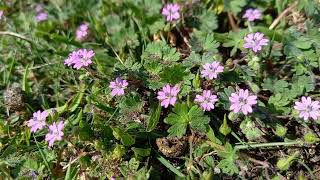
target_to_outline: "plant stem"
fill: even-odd
[[[0,35],[6,35],[15,37],[26,41],[30,43],[31,44],[33,44],[32,40],[29,39],[24,36],[17,33],[5,31],[0,31]]]
[[[296,140],[298,141],[284,142],[279,142],[263,143],[249,143],[246,145],[237,145],[236,144],[235,149],[239,150],[244,149],[251,149],[256,148],[267,147],[284,146],[293,146],[297,145],[298,146],[302,146],[303,144],[304,143],[300,140]]]
[[[247,21],[249,32],[252,33],[253,31],[251,24],[251,22],[249,21]]]
[[[48,162],[41,148],[40,148],[38,143],[34,135],[33,136],[33,137],[35,141],[37,147],[43,160],[44,160],[44,163],[48,170],[52,177],[53,174],[51,170]]]

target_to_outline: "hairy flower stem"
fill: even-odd
[[[297,141],[285,142],[280,142],[264,143],[248,143],[245,145],[237,145],[236,144],[235,149],[239,150],[244,149],[263,148],[267,147],[284,146],[302,146],[305,144],[300,140],[295,140]]]
[[[247,21],[248,27],[250,33],[254,33],[253,32],[252,26],[250,21]]]

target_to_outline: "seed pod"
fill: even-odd
[[[12,112],[15,112],[23,110],[25,106],[24,97],[22,89],[18,86],[15,85],[5,90],[4,95],[4,103],[7,109]]]
[[[183,154],[187,146],[187,138],[185,137],[180,138],[176,137],[165,137],[163,138],[158,138],[156,139],[156,143],[159,149],[166,157],[170,157],[171,158],[177,157]]]

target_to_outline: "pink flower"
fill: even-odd
[[[168,84],[162,88],[162,91],[159,91],[158,94],[157,99],[161,101],[161,106],[165,107],[166,108],[170,105],[168,104],[174,105],[176,103],[178,92],[179,94],[180,89],[178,85],[176,85],[173,87],[172,87]]]
[[[52,125],[49,125],[49,131],[46,135],[45,139],[49,144],[50,147],[54,145],[52,144],[56,141],[58,141],[62,140],[63,135],[64,135],[63,131],[64,127],[64,122],[62,121],[60,121],[57,125],[55,121]]]
[[[77,28],[76,33],[76,39],[77,41],[81,41],[87,38],[88,35],[89,25],[88,23],[84,23],[82,24]]]
[[[268,45],[269,40],[265,38],[263,33],[257,32],[258,33],[253,33],[249,34],[244,38],[245,42],[244,46],[243,47],[247,49],[251,49],[255,52],[257,52],[261,50],[262,48],[262,46],[264,46]]]
[[[29,120],[27,125],[31,128],[31,132],[35,132],[39,130],[43,129],[43,128],[46,124],[46,122],[45,121],[49,114],[47,111],[45,111],[41,112],[40,110],[38,111],[34,113],[33,112],[33,117]]]
[[[43,8],[41,4],[37,4],[35,8],[36,13],[39,13],[43,11]]]
[[[206,77],[210,79],[217,78],[217,75],[222,72],[224,71],[224,67],[220,65],[220,63],[216,61],[214,61],[214,62],[210,64],[211,63],[205,63],[207,64],[203,65],[203,70],[201,72],[201,77]]]
[[[48,16],[49,15],[45,12],[39,12],[36,17],[36,21],[39,22],[41,22],[47,20]]]
[[[4,13],[1,9],[0,12],[0,21],[2,18]]]
[[[127,81],[122,79],[118,77],[115,81],[110,82],[109,88],[113,89],[112,90],[111,95],[114,96],[121,96],[125,94],[124,89],[128,86],[128,82]]]
[[[320,106],[319,101],[312,101],[310,97],[302,97],[301,100],[301,102],[295,102],[295,104],[294,108],[300,112],[299,117],[304,119],[305,121],[309,119],[310,117],[315,120],[317,120],[320,115]]]
[[[200,103],[201,108],[205,111],[209,111],[215,107],[214,105],[218,100],[217,96],[212,94],[210,90],[204,90],[202,94],[203,95],[196,95],[196,97],[195,101],[199,103]]]
[[[179,19],[180,17],[180,6],[178,4],[174,3],[168,3],[170,4],[166,4],[162,10],[162,15],[164,15],[165,16],[167,21],[171,22]]]
[[[236,113],[237,113],[240,111],[245,115],[246,115],[253,112],[252,106],[256,104],[257,104],[257,96],[253,95],[249,95],[249,91],[247,90],[240,89],[237,93],[232,93],[230,98],[229,99],[231,103],[230,110],[231,110]]]
[[[92,62],[91,58],[93,58],[95,54],[93,51],[94,50],[80,49],[79,50],[73,51],[73,52],[69,54],[69,56],[64,62],[64,64],[68,66],[72,66],[73,64],[73,68],[80,69],[80,68],[89,66]]]
[[[260,10],[258,9],[247,9],[244,15],[243,14],[243,18],[249,19],[247,20],[249,21],[253,21],[258,19],[262,19],[262,14]]]

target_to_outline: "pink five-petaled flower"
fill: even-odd
[[[178,85],[176,85],[172,87],[168,84],[167,85],[163,87],[161,91],[158,92],[158,94],[157,99],[161,101],[161,106],[165,107],[166,108],[170,105],[168,104],[174,105],[176,103],[178,92],[179,94],[180,89]]]
[[[38,130],[44,129],[43,128],[46,124],[46,122],[45,121],[49,114],[47,111],[45,111],[41,112],[40,110],[38,111],[34,113],[33,112],[33,117],[29,120],[27,125],[31,128],[31,132],[36,132]]]
[[[317,120],[320,115],[320,106],[319,101],[312,101],[310,97],[302,97],[301,100],[301,102],[295,102],[295,104],[294,108],[299,111],[299,117],[304,119],[305,121],[309,119],[310,117],[315,120]]]
[[[210,90],[204,90],[202,94],[203,95],[196,95],[196,97],[195,101],[199,103],[200,103],[201,108],[205,111],[209,111],[215,107],[214,105],[218,100],[217,96],[212,94]]]
[[[69,54],[69,56],[64,62],[65,65],[69,66],[73,65],[73,68],[80,69],[80,68],[89,66],[92,62],[91,57],[92,59],[95,54],[93,51],[94,50],[80,49],[79,50],[73,51],[73,52]]]
[[[52,125],[49,125],[49,131],[46,135],[45,139],[49,144],[50,147],[54,145],[52,144],[56,141],[58,141],[62,140],[63,135],[64,135],[63,131],[64,127],[64,123],[65,122],[61,121],[57,124],[55,121]]]
[[[82,24],[77,28],[76,33],[76,39],[77,41],[81,41],[87,38],[88,35],[89,25],[88,23],[84,23]]]
[[[41,22],[47,20],[48,16],[49,15],[45,12],[39,12],[36,16],[36,20],[37,22]]]
[[[201,77],[206,77],[210,79],[217,78],[217,75],[222,72],[224,71],[224,67],[220,65],[220,63],[216,61],[212,62],[214,63],[207,63],[204,65],[203,66],[203,70],[201,72]]]
[[[174,4],[171,3],[167,4],[166,4],[162,10],[162,16],[163,14],[166,18],[166,21],[171,22],[179,19],[180,17],[180,8],[179,4],[173,3]]]
[[[249,91],[247,89],[245,90],[241,89],[236,93],[232,93],[229,99],[231,103],[230,110],[231,110],[236,113],[240,112],[240,111],[245,115],[249,114],[247,113],[252,113],[253,109],[252,108],[253,105],[257,104],[257,96],[253,95],[249,95]]]
[[[249,8],[251,9],[247,9],[244,15],[243,14],[243,18],[245,18],[249,21],[253,21],[259,19],[263,18],[262,17],[262,14],[260,10],[258,9],[253,9]]]
[[[127,81],[122,79],[118,77],[117,77],[115,81],[110,82],[109,88],[113,89],[112,90],[111,95],[114,96],[121,96],[125,94],[124,89],[128,86],[128,82]]]
[[[257,33],[251,33],[247,35],[244,39],[245,41],[245,43],[243,47],[247,49],[251,49],[256,53],[262,49],[262,46],[264,46],[268,45],[269,40],[265,38],[264,39],[264,34],[259,32],[255,32]]]

